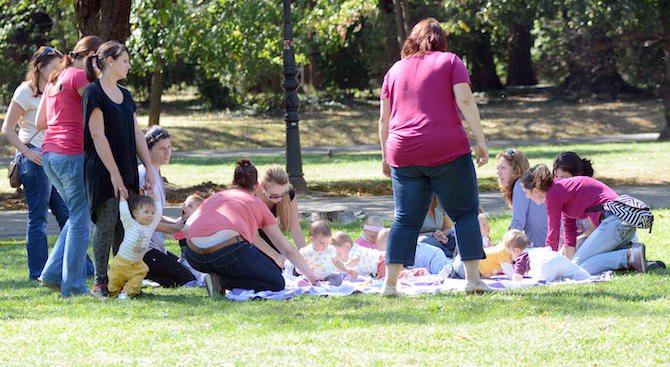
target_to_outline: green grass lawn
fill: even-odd
[[[26,279],[25,247],[22,241],[0,240],[0,332],[4,336],[0,348],[0,366],[172,365],[185,366],[215,365],[266,366],[302,365],[333,366],[439,365],[496,366],[502,365],[535,366],[586,365],[591,366],[640,366],[667,365],[670,360],[670,272],[666,270],[644,274],[618,273],[612,282],[572,286],[540,287],[482,296],[470,296],[454,293],[385,300],[376,295],[356,295],[339,298],[300,297],[289,301],[255,301],[240,303],[208,298],[204,289],[151,289],[151,296],[125,301],[105,300],[83,297],[64,299]],[[657,211],[653,235],[640,231],[639,236],[648,246],[648,257],[670,263],[670,209]],[[492,218],[493,239],[498,241],[509,222],[509,215]],[[360,227],[359,223],[345,227],[333,226],[356,235]],[[169,246],[176,251],[176,245],[172,241]]]

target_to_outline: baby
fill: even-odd
[[[332,285],[339,286],[343,280],[340,272],[348,273],[354,279],[357,275],[356,271],[345,266],[338,257],[336,249],[330,245],[331,241],[331,229],[327,222],[321,220],[311,223],[309,236],[311,244],[301,249],[300,252],[314,272],[321,280],[327,281]]]
[[[376,248],[376,244],[377,238],[379,232],[384,229],[384,222],[382,218],[378,216],[369,216],[364,225],[364,231],[360,236],[355,242],[359,245],[363,247],[374,249]]]
[[[142,282],[149,270],[143,259],[154,231],[161,218],[162,212],[161,201],[155,197],[140,195],[130,199],[130,204],[121,196],[119,204],[120,217],[124,230],[124,237],[117,254],[113,258],[108,275],[109,280],[108,289],[111,296],[118,295],[118,299],[125,299],[140,293]]]
[[[411,268],[426,268],[430,274],[439,274],[446,277],[452,272],[452,263],[451,259],[447,258],[443,251],[439,248],[428,244],[419,242],[416,247],[414,264]],[[390,230],[386,229],[379,232],[377,240],[377,249],[381,251],[386,251],[388,239],[388,237]]]
[[[517,229],[510,229],[503,237],[503,244],[513,260],[513,280],[518,281],[522,279],[527,274],[540,281],[551,282],[555,280],[564,278],[576,280],[584,280],[590,278],[590,274],[583,268],[573,263],[564,256],[558,253],[553,251],[548,247],[542,247],[532,248],[530,243],[524,232]]]
[[[366,275],[382,279],[385,275],[385,257],[384,253],[376,249],[372,249],[360,246],[353,241],[350,236],[343,232],[337,232],[332,236],[331,244],[335,247],[338,258],[347,266],[360,274]]]
[[[488,218],[486,214],[482,212],[478,215],[478,219],[481,233],[482,237],[482,244],[483,248],[488,248],[491,246],[491,242],[490,238],[491,228],[488,222]]]

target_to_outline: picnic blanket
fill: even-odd
[[[317,296],[346,296],[358,293],[379,293],[383,284],[383,280],[361,277],[351,280],[344,280],[340,286],[331,286],[326,282],[320,282],[316,285],[310,285],[301,277],[294,277],[285,273],[286,287],[281,291],[266,291],[256,292],[252,290],[236,289],[227,292],[226,297],[231,300],[238,301],[245,301],[257,299],[282,300],[304,295]],[[445,278],[438,275],[422,275],[420,276],[411,276],[399,279],[399,289],[402,293],[407,295],[436,294],[440,292],[463,291],[466,281],[462,279]],[[593,283],[611,280],[611,272],[606,272],[581,281],[565,280],[548,283],[527,277],[518,282],[511,281],[504,275],[499,275],[482,280],[491,287],[498,290],[562,284]]]

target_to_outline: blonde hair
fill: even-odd
[[[504,158],[512,168],[512,178],[509,186],[505,186],[499,183],[499,190],[502,194],[508,206],[512,208],[513,191],[514,185],[516,182],[530,167],[528,159],[523,152],[517,149],[509,149],[497,154],[496,159]]]
[[[280,165],[272,165],[264,171],[260,181],[266,189],[270,185],[282,185],[289,184],[289,177],[285,170]],[[291,216],[290,212],[291,204],[291,200],[290,195],[285,195],[276,205],[276,211],[279,221],[279,226],[282,231],[286,231],[290,228],[291,222]]]
[[[338,247],[341,247],[348,243],[352,246],[354,242],[352,239],[349,235],[341,231],[338,231],[333,234],[331,241],[331,245]]]
[[[511,229],[505,233],[502,240],[502,243],[505,248],[509,250],[510,249],[517,248],[523,250],[530,247],[530,243],[526,235],[523,231],[516,229]]]
[[[186,200],[188,200],[190,197],[193,201],[195,205],[196,203],[199,207],[201,205],[204,200],[204,198],[199,194],[195,192],[193,192],[188,196]]]

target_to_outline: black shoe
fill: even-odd
[[[96,297],[108,297],[109,293],[108,288],[106,283],[99,283],[94,285],[93,290],[93,296]]]
[[[664,269],[666,268],[666,264],[664,262],[660,261],[650,261],[648,262],[647,263],[647,270],[658,269]]]

